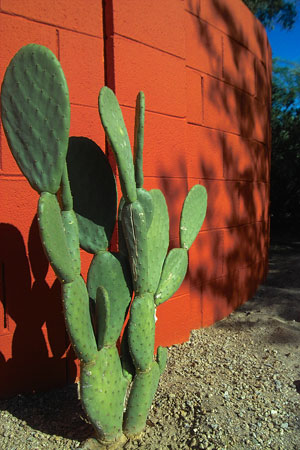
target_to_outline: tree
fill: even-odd
[[[300,63],[284,61],[277,58],[273,59],[272,104],[271,126],[272,131],[271,174],[271,205],[270,209],[271,217],[271,230],[287,230],[299,232],[300,226],[300,101]],[[293,27],[297,14],[297,5],[300,0],[243,0],[249,8],[261,21],[265,27],[272,29],[276,23],[283,28],[289,30]]]
[[[244,0],[244,2],[259,20],[262,22],[265,27],[272,29],[276,23],[283,27],[281,28],[287,29],[291,29],[294,25],[297,14],[297,10],[296,7],[299,0]]]
[[[282,61],[275,58],[273,65],[272,106],[272,116],[271,120],[272,134],[271,175],[271,222],[273,229],[287,227],[291,230],[299,231],[300,221],[300,107],[300,63]]]

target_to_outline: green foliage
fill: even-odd
[[[272,97],[272,109],[275,116],[281,118],[289,110],[293,116],[297,116],[300,105],[300,63],[296,62],[283,60],[279,58],[273,58],[273,74],[272,83],[273,81],[272,90],[273,88]]]
[[[271,231],[276,232],[287,228],[293,232],[298,232],[300,224],[300,189],[299,184],[300,162],[300,66],[299,62],[284,61],[276,58],[273,61],[272,98],[272,113],[271,117],[272,139],[271,164],[271,183],[270,192],[271,202],[270,206],[271,220]],[[243,0],[247,5],[266,27],[273,28],[275,24],[279,24],[282,28],[289,30],[293,27],[297,16],[297,9],[298,0]]]
[[[262,23],[266,27],[272,29],[277,22],[280,26],[285,29],[291,29],[294,25],[297,14],[297,0],[243,0],[244,2]]]
[[[156,307],[171,297],[183,282],[188,266],[188,252],[202,225],[206,211],[207,196],[204,186],[194,186],[188,194],[183,206],[180,224],[181,248],[174,248],[168,254],[169,238],[169,218],[165,198],[159,190],[146,191],[143,187],[143,154],[145,99],[143,93],[138,94],[136,106],[134,160],[121,110],[114,93],[107,87],[102,88],[99,95],[99,110],[102,123],[116,158],[123,197],[120,201],[118,216],[119,232],[119,253],[112,253],[107,250],[114,229],[117,208],[116,185],[113,173],[106,157],[96,144],[85,138],[71,138],[68,145],[69,119],[69,107],[66,83],[59,63],[51,52],[41,46],[29,45],[20,50],[9,65],[3,82],[2,93],[3,124],[12,152],[30,183],[40,194],[38,213],[40,232],[46,254],[61,283],[66,324],[72,344],[81,363],[80,393],[83,406],[95,430],[101,448],[113,448],[124,443],[124,433],[130,438],[141,432],[145,426],[147,415],[167,360],[167,350],[159,347],[156,361],[154,355]],[[80,247],[94,254],[89,270],[86,284],[80,274]],[[120,335],[129,309],[129,320],[124,332],[120,356],[115,343]],[[125,398],[128,385],[131,380],[128,403]],[[25,71],[24,87],[22,87],[21,70]],[[48,117],[45,104],[50,104]],[[123,426],[124,404],[126,408]],[[42,150],[36,145],[42,143]]]
[[[272,132],[271,175],[271,223],[274,231],[287,227],[291,231],[298,231],[300,223],[300,185],[299,181],[300,167],[300,64],[296,63],[274,60],[273,69],[273,75],[272,116],[271,120]]]

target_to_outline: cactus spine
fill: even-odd
[[[138,93],[136,107],[134,153],[133,158],[127,131],[117,99],[109,88],[103,86],[99,95],[99,110],[101,121],[117,162],[122,192],[118,213],[119,235],[119,253],[112,253],[107,250],[115,225],[117,210],[116,183],[108,160],[96,144],[87,138],[69,138],[70,109],[67,86],[61,66],[50,50],[38,45],[31,44],[22,48],[15,56],[6,70],[1,93],[3,126],[12,152],[20,168],[33,188],[39,192],[38,215],[41,239],[47,256],[61,284],[66,325],[81,366],[80,383],[81,399],[88,418],[94,427],[100,448],[115,448],[122,446],[126,439],[140,434],[146,424],[146,418],[167,360],[167,349],[159,347],[155,358],[154,349],[156,308],[174,294],[184,279],[188,264],[188,250],[199,232],[205,216],[207,199],[205,188],[199,185],[192,188],[188,194],[183,206],[180,223],[180,248],[169,251],[169,217],[165,199],[160,190],[147,191],[143,187],[143,157],[145,101],[143,92]],[[80,274],[80,247],[94,255],[85,284]],[[116,346],[129,308],[129,320],[124,332],[120,356]],[[127,405],[124,397],[130,387]]]

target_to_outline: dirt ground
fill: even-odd
[[[300,450],[300,239],[277,242],[271,245],[268,277],[253,298],[228,317],[209,328],[193,331],[188,343],[170,348],[167,368],[163,376],[150,413],[142,440],[127,443],[125,449],[165,450],[171,449],[244,450]],[[77,398],[76,385],[59,390],[28,396],[19,396],[0,402],[0,450],[62,450],[79,448],[81,442],[92,433],[91,427],[86,423]]]

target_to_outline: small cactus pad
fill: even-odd
[[[148,257],[147,250],[147,226],[144,211],[142,206],[138,201],[132,202],[134,203],[125,204],[122,210],[122,218],[123,230],[127,246],[132,277],[134,289],[137,295],[139,295],[148,290],[148,268],[147,261]]]
[[[71,137],[67,157],[67,164],[71,190],[73,197],[74,208],[78,222],[80,243],[81,247],[85,250],[91,253],[96,253],[101,250],[106,250],[113,232],[116,218],[117,202],[117,195],[115,179],[110,165],[107,158],[102,151],[92,140],[82,137]]]
[[[71,341],[77,356],[81,360],[87,362],[93,361],[96,357],[97,351],[97,346],[90,316],[89,298],[84,281],[80,275],[73,282],[64,284],[62,286],[64,310],[67,327]]]
[[[110,303],[108,294],[106,290],[101,286],[97,289],[96,302],[96,338],[99,351],[103,346],[112,344],[109,339],[108,334],[110,318]]]
[[[107,342],[115,343],[119,336],[124,322],[126,311],[131,300],[132,292],[130,269],[127,259],[122,255],[104,251],[95,255],[90,266],[87,279],[87,285],[90,298],[94,301],[96,301],[97,290],[100,285],[107,291],[110,303],[110,320],[109,327],[106,338]]]
[[[81,364],[80,396],[85,410],[92,424],[95,428],[98,436],[101,440],[110,441],[118,440],[122,433],[123,410],[125,395],[127,387],[127,382],[123,375],[117,348],[113,347],[104,347],[98,354],[95,362],[88,364]]]
[[[180,224],[180,243],[181,247],[185,249],[189,249],[196,238],[200,230],[204,220],[206,214],[207,202],[207,193],[205,187],[200,185],[196,185],[191,188],[184,202],[181,215]]]
[[[187,250],[180,248],[176,248],[171,250],[168,254],[164,263],[160,281],[157,290],[155,294],[155,303],[157,306],[170,298],[177,290],[180,286],[185,277],[188,265],[188,257]]]
[[[157,362],[159,366],[160,372],[161,375],[164,371],[167,363],[167,360],[168,352],[166,347],[159,346],[157,350]]]
[[[135,125],[134,136],[134,156],[135,172],[135,176],[136,184],[137,188],[142,188],[144,180],[143,171],[143,156],[144,134],[145,108],[145,97],[142,91],[138,95],[136,101]]]
[[[128,337],[130,352],[135,366],[138,371],[145,371],[149,368],[153,360],[155,325],[155,309],[152,294],[145,294],[139,297],[135,297],[131,307],[128,331]]]
[[[127,409],[125,414],[124,431],[127,437],[133,438],[143,431],[145,426],[148,413],[159,381],[160,373],[158,365],[154,360],[147,372],[143,372],[137,373],[134,379],[131,391],[129,396]]]
[[[53,269],[60,281],[68,283],[74,280],[77,274],[74,265],[72,257],[69,250],[60,208],[56,196],[47,192],[43,192],[39,200],[38,207],[38,219],[41,238],[45,252]]]
[[[160,190],[153,189],[150,192],[153,202],[153,217],[152,222],[147,234],[148,248],[148,263],[149,271],[148,275],[149,279],[149,292],[155,293],[160,279],[162,268],[167,252],[169,244],[169,218],[167,205],[164,196]]]
[[[118,101],[112,90],[105,86],[101,90],[99,96],[99,112],[103,127],[110,143],[115,156],[119,171],[122,192],[126,202],[133,202],[137,199],[133,160],[132,155],[131,148],[127,131]]]
[[[77,221],[76,216],[73,210],[66,211],[61,211],[61,216],[65,233],[67,244],[74,267],[75,272],[79,275],[81,270],[81,264],[79,242],[79,236],[78,225]]]
[[[70,121],[70,109],[68,87],[60,63],[50,50],[40,45],[30,44],[21,48],[11,61],[6,71],[1,92],[2,116],[3,125],[11,151],[19,166],[33,188],[39,192],[47,191],[54,194],[59,188],[65,161],[68,144]]]

